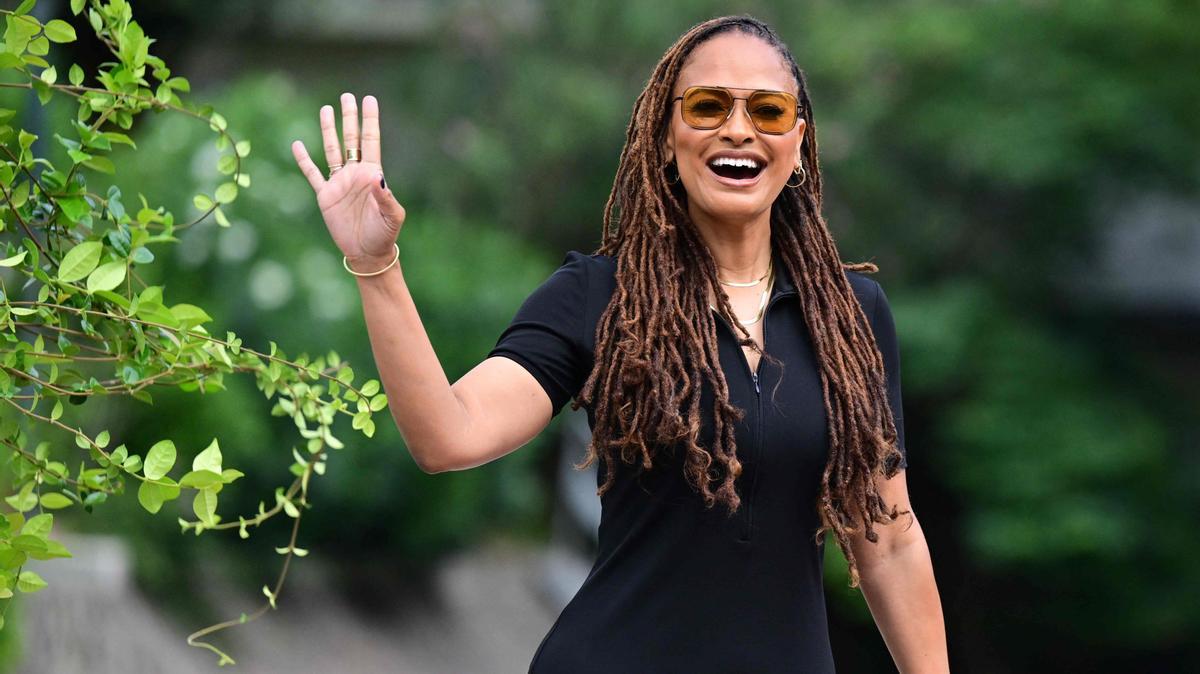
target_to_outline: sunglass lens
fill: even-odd
[[[682,112],[684,121],[691,126],[700,129],[711,129],[720,126],[727,117],[732,106],[732,101],[729,93],[718,89],[695,87],[686,91],[682,101]]]
[[[796,123],[797,107],[795,100],[783,93],[759,92],[752,96],[747,102],[750,115],[759,130],[765,133],[779,134],[788,132]]]

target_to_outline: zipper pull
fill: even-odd
[[[756,394],[760,394],[759,379],[757,373],[752,372],[752,378],[754,383]]]

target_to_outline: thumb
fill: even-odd
[[[403,223],[405,216],[405,210],[395,198],[391,190],[387,188],[383,173],[381,172],[376,175],[377,180],[373,181],[372,194],[384,218],[392,225],[398,227]]]

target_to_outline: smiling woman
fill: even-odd
[[[535,654],[532,672],[700,671],[833,671],[822,589],[823,537],[829,530],[849,562],[851,586],[861,585],[900,671],[944,671],[948,668],[940,605],[925,542],[908,500],[898,345],[885,293],[865,272],[877,271],[873,264],[843,264],[821,215],[821,185],[812,112],[802,73],[787,48],[767,26],[749,17],[725,17],[697,25],[666,52],[636,103],[606,214],[602,248],[592,255],[570,252],[561,268],[530,296],[489,355],[515,361],[541,385],[555,414],[573,397],[586,410],[593,433],[584,467],[600,460],[602,511],[596,563]]]
[[[802,71],[773,30],[751,17],[723,17],[693,27],[664,54],[636,102],[605,214],[602,246],[593,254],[570,251],[559,269],[527,298],[486,359],[451,386],[430,344],[403,278],[396,239],[406,214],[381,179],[377,102],[365,98],[361,155],[354,97],[344,95],[345,158],[333,128],[333,110],[322,108],[321,119],[331,176],[326,181],[298,143],[292,150],[318,196],[327,227],[359,282],[372,347],[396,422],[417,462],[430,474],[479,466],[526,445],[574,397],[573,409],[586,408],[592,435],[585,467],[600,460],[601,519],[596,564],[534,654],[531,672],[833,672],[822,585],[824,535],[830,531],[849,563],[851,586],[861,586],[900,671],[947,671],[942,616],[927,547],[908,499],[898,344],[886,294],[867,274],[874,264],[844,264],[821,215],[821,182],[811,106]]]

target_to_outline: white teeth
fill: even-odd
[[[740,167],[755,169],[759,168],[759,164],[752,159],[744,158],[718,157],[709,163],[713,166],[719,166],[723,165],[727,166]]]

